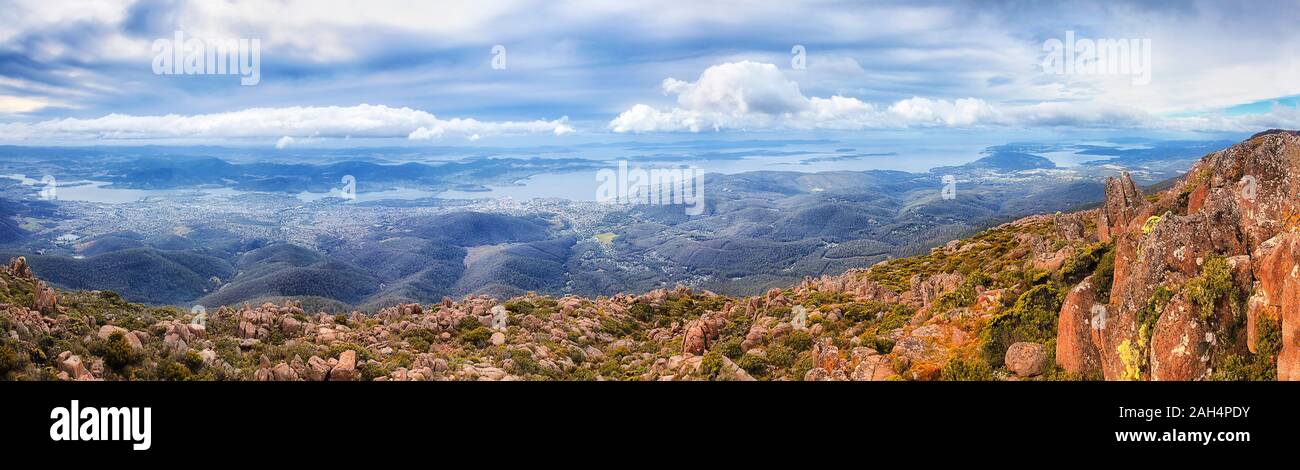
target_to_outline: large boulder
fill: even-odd
[[[339,355],[338,364],[334,366],[330,372],[329,377],[329,381],[350,381],[354,379],[356,371],[356,353],[352,350],[345,350]]]
[[[69,351],[63,351],[57,358],[57,369],[62,373],[66,374],[68,378],[79,381],[90,380],[94,379],[93,375],[87,370],[81,358]]]
[[[54,314],[58,312],[58,307],[57,296],[54,290],[48,286],[43,282],[38,282],[36,286],[36,292],[33,303],[33,309],[44,314]]]
[[[330,376],[331,366],[323,359],[314,355],[307,360],[307,367],[305,371],[307,380],[312,381],[324,381]]]
[[[133,352],[140,352],[143,347],[142,343],[137,335],[121,327],[110,325],[105,325],[100,327],[96,336],[102,340],[107,340],[111,337],[113,333],[120,333],[126,341]]]
[[[1008,370],[1021,377],[1030,377],[1040,375],[1045,371],[1047,361],[1046,348],[1043,344],[1028,342],[1018,342],[1012,344],[1005,353],[1005,364]]]

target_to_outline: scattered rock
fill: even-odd
[[[333,367],[329,373],[329,381],[350,381],[354,379],[356,367],[356,352],[352,350],[346,350],[340,353],[337,365]]]
[[[1039,375],[1044,372],[1047,360],[1045,347],[1041,344],[1028,342],[1018,342],[1011,345],[1005,353],[1005,364],[1008,370],[1021,377],[1030,377]]]

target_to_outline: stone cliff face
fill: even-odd
[[[1297,303],[1297,216],[1300,210],[1300,137],[1291,132],[1270,131],[1202,159],[1178,185],[1149,199],[1142,197],[1127,174],[1107,181],[1106,199],[1097,219],[1097,239],[1113,241],[1116,253],[1111,300],[1096,310],[1087,285],[1077,285],[1061,311],[1057,360],[1062,368],[1083,374],[1099,372],[1107,379],[1198,380],[1214,372],[1217,358],[1240,352],[1245,345],[1253,355],[1261,322],[1280,320],[1282,336],[1277,370],[1280,380],[1300,379],[1297,373],[1297,330],[1300,326],[1300,307]],[[1092,334],[1082,334],[1082,312],[1093,311]],[[1092,363],[1094,350],[1100,361]]]

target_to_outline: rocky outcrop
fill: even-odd
[[[1257,253],[1254,273],[1258,280],[1258,288],[1248,303],[1248,346],[1254,351],[1258,333],[1258,325],[1263,318],[1281,319],[1282,348],[1277,359],[1278,380],[1300,380],[1300,232],[1286,232],[1262,243]]]
[[[1101,375],[1101,368],[1098,347],[1101,337],[1098,333],[1105,321],[1107,314],[1105,305],[1097,303],[1096,294],[1097,288],[1091,274],[1070,290],[1064,299],[1058,321],[1058,332],[1055,356],[1056,364],[1067,372],[1086,377]]]
[[[1105,202],[1098,212],[1097,227],[1097,238],[1103,242],[1110,241],[1119,234],[1127,231],[1130,224],[1140,216],[1146,213],[1147,203],[1129,174],[1125,172],[1118,177],[1108,178],[1105,184]]]
[[[1161,313],[1150,339],[1150,380],[1177,381],[1199,380],[1205,377],[1209,371],[1210,349],[1214,339],[1206,324],[1198,318],[1195,308],[1180,294],[1169,301]]]
[[[33,309],[44,314],[53,314],[58,313],[58,303],[57,296],[54,290],[48,286],[43,282],[38,282],[36,286],[36,291],[33,303]]]
[[[9,274],[17,278],[25,279],[29,279],[33,278],[33,274],[25,258],[20,256],[12,259],[6,269]]]
[[[686,328],[682,346],[682,352],[701,356],[711,346],[718,336],[725,321],[720,315],[706,315],[690,323]]]
[[[919,307],[928,307],[937,297],[943,293],[957,288],[964,279],[963,275],[955,273],[941,273],[925,278],[917,275],[912,278],[909,292],[903,297],[905,301],[909,300]]]
[[[1116,255],[1111,297],[1096,346],[1105,379],[1197,380],[1207,377],[1231,339],[1217,337],[1238,320],[1237,294],[1251,294],[1245,314],[1247,348],[1253,351],[1259,318],[1281,318],[1283,326],[1283,353],[1279,355],[1279,378],[1300,377],[1288,368],[1296,363],[1297,316],[1291,277],[1296,267],[1294,230],[1300,227],[1300,204],[1294,196],[1300,189],[1300,138],[1292,133],[1266,133],[1203,158],[1180,184],[1159,196],[1154,204],[1146,201],[1128,176],[1107,180],[1105,202],[1098,212],[1098,239],[1114,243]],[[1064,305],[1058,326],[1057,362],[1066,370],[1082,373],[1090,371],[1091,351],[1082,330],[1089,289],[1081,285],[1072,290]],[[1229,287],[1217,286],[1232,294],[1219,296],[1209,316],[1200,313],[1184,293],[1190,280],[1203,276],[1210,259],[1227,260],[1232,272]],[[1154,306],[1157,291],[1166,292],[1167,304]],[[1139,323],[1139,316],[1144,310],[1156,316]]]

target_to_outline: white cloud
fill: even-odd
[[[45,99],[13,96],[0,95],[0,114],[26,113],[40,110],[52,106],[58,106],[58,104]]]
[[[206,139],[245,138],[282,138],[276,145],[293,143],[291,136],[334,137],[406,137],[417,140],[455,136],[552,133],[560,136],[574,131],[566,118],[548,121],[500,122],[458,118],[442,119],[428,112],[405,107],[397,108],[380,105],[361,104],[356,106],[257,108],[214,114],[143,116],[113,114],[91,119],[66,118],[29,123],[0,123],[0,134],[15,140],[58,139],[83,140],[110,139],[166,139],[183,138]]]
[[[462,136],[470,140],[478,140],[486,135],[515,134],[541,134],[550,133],[558,136],[574,132],[574,128],[569,125],[567,117],[556,120],[516,122],[517,121],[487,122],[470,119],[457,118],[448,120],[438,120],[431,125],[421,126],[408,134],[407,138],[413,140],[438,140],[447,135]]]
[[[850,97],[835,95],[825,98],[804,96],[795,82],[789,79],[774,65],[743,61],[710,66],[694,83],[668,78],[663,83],[664,93],[676,95],[677,106],[664,111],[643,103],[633,106],[609,123],[609,128],[618,132],[688,131],[735,129],[860,129],[914,127],[965,127],[995,125],[1014,125],[1023,121],[1031,124],[1053,120],[1066,121],[1059,108],[1041,105],[1013,107],[1003,110],[979,98],[963,98],[952,100],[916,97],[900,100],[884,108]]]
[[[935,100],[919,97],[914,97],[896,102],[887,109],[889,113],[900,118],[903,122],[911,124],[949,126],[949,127],[968,126],[996,122],[1002,118],[998,110],[982,100],[973,98],[962,98],[954,101],[940,100]]]
[[[1129,106],[1107,104],[1091,101],[1045,101],[1027,104],[997,104],[973,97],[950,99],[912,97],[881,106],[846,96],[808,97],[774,65],[744,61],[710,66],[694,83],[668,77],[663,83],[664,93],[676,96],[676,106],[662,109],[646,104],[636,104],[613,119],[607,126],[615,132],[699,132],[708,130],[819,129],[857,130],[863,129],[1020,127],[1144,128],[1195,131],[1250,131],[1268,127],[1297,127],[1300,123],[1300,111],[1290,107],[1277,107],[1268,114],[1232,116],[1213,115],[1169,117],[1154,114]]]
[[[283,149],[294,143],[295,139],[289,136],[283,136],[275,143],[275,148],[279,149]]]

